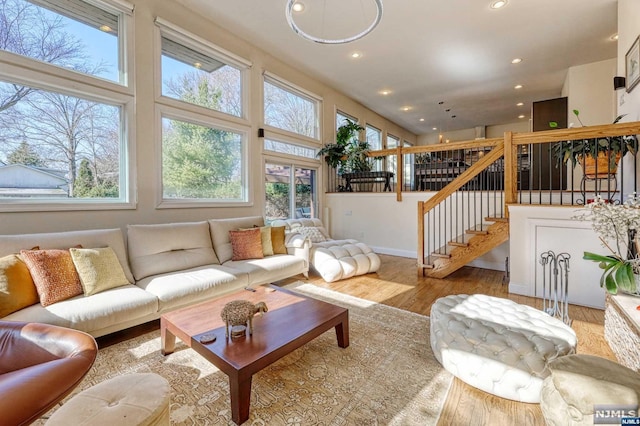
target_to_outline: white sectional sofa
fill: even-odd
[[[198,222],[146,225],[131,225],[127,227],[127,245],[121,229],[106,229],[37,234],[0,235],[0,257],[37,247],[41,249],[64,249],[80,245],[85,248],[111,247],[115,253],[129,284],[110,289],[87,296],[83,294],[45,306],[37,303],[14,312],[1,319],[8,320],[47,323],[82,330],[97,337],[159,318],[162,313],[192,304],[214,298],[248,287],[276,281],[300,274],[307,275],[309,267],[309,240],[298,233],[286,233],[285,238],[286,254],[276,254],[262,258],[233,261],[229,230],[259,227],[265,225],[261,216],[228,219],[216,219]]]
[[[277,220],[272,223],[273,226],[285,226],[288,232],[297,232],[309,238],[311,242],[311,247],[309,256],[311,267],[327,282],[332,282],[360,275],[376,272],[381,264],[379,256],[366,244],[353,239],[336,240],[331,238],[320,219],[314,218],[295,219]]]

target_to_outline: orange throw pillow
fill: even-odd
[[[49,250],[22,250],[20,253],[23,260],[28,267],[39,296],[42,306],[48,306],[52,304],[84,293],[74,263],[68,250],[52,249]]]
[[[0,258],[0,318],[24,308],[38,303],[38,295],[27,266],[15,253],[7,256]]]
[[[288,254],[287,249],[285,245],[285,226],[281,226],[279,227],[271,227],[271,238],[273,249],[273,254]]]
[[[229,231],[229,235],[232,248],[232,260],[235,261],[249,259],[255,259],[264,257],[262,246],[261,232],[260,228],[255,228],[253,229],[245,230]]]

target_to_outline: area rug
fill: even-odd
[[[350,321],[350,346],[344,350],[338,347],[334,330],[329,331],[253,376],[249,425],[436,425],[452,379],[434,358],[429,343],[429,321],[427,317],[359,299],[309,284],[295,283],[286,287],[302,294],[349,308]],[[175,352],[167,357],[161,355],[159,330],[100,350],[95,364],[76,392],[118,375],[136,372],[154,372],[166,378],[172,386],[171,409],[171,423],[177,425],[232,425],[227,376],[194,351],[179,341]]]

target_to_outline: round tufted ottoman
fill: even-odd
[[[349,239],[347,240],[331,240],[312,244],[310,259],[313,266],[326,282],[331,282],[377,271],[380,266],[380,258],[370,247],[363,243],[356,240]]]
[[[540,393],[543,380],[549,375],[548,362],[558,357],[576,352],[576,333],[562,322],[537,309],[500,298],[483,295],[451,295],[437,300],[432,306],[430,318],[430,341],[433,352],[444,368],[463,381],[474,387],[501,397],[523,402],[536,403],[540,401]]]
[[[595,406],[600,405],[604,409],[618,406],[637,407],[640,400],[640,374],[618,363],[599,357],[587,355],[571,355],[554,360],[549,363],[550,374],[543,382],[541,397],[541,409],[547,425],[567,426],[582,425],[594,425]]]
[[[168,382],[161,376],[151,373],[136,373],[116,377],[98,384],[81,392],[73,397],[54,413],[46,423],[47,426],[115,426],[135,426],[170,425],[170,387]]]

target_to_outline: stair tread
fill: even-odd
[[[448,245],[455,247],[466,247],[469,245],[468,241],[472,238],[472,234],[461,234],[457,236],[452,240],[448,242]]]
[[[505,217],[485,217],[484,220],[488,222],[501,222],[508,223],[509,221],[509,219]]]

